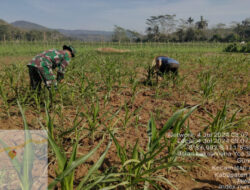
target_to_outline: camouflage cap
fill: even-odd
[[[68,45],[63,45],[63,50],[69,50],[71,53],[73,58],[74,56],[75,58],[76,51],[72,46]]]

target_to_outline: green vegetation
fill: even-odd
[[[171,15],[165,14],[167,15],[162,15],[152,16],[146,20],[147,27],[146,28],[146,35],[141,34],[135,31],[128,30],[123,28],[119,26],[114,26],[114,32],[112,40],[115,42],[127,42],[131,41],[138,42],[189,42],[199,41],[218,42],[233,42],[250,41],[250,18],[245,18],[242,22],[236,23],[229,27],[222,23],[218,23],[217,25],[212,28],[208,26],[210,24],[202,15],[198,21],[195,21],[192,17],[186,18],[177,19],[175,14]]]
[[[60,48],[63,43],[25,42],[0,42],[0,123],[3,127],[25,129],[28,125],[30,129],[41,129],[45,128],[48,132],[49,150],[49,188],[59,187],[64,190],[73,189],[157,189],[178,188],[178,183],[171,178],[172,173],[184,174],[194,180],[189,173],[191,168],[196,167],[198,159],[209,159],[194,149],[188,147],[202,144],[202,138],[193,138],[198,133],[209,133],[230,132],[244,129],[247,124],[249,85],[249,54],[230,54],[223,52],[228,44],[214,43],[90,43],[72,42],[78,53],[67,68],[64,83],[59,84],[58,91],[53,92],[51,98],[45,88],[40,95],[29,90],[29,80],[26,65],[31,58],[41,52],[50,48]],[[180,61],[179,77],[175,78],[171,76],[164,76],[157,81],[152,77],[150,65],[156,55],[165,55]],[[104,52],[96,51],[101,47],[109,47],[120,49],[131,50],[124,53]],[[196,153],[195,156],[182,156],[180,152]],[[215,136],[211,135],[211,140],[216,141]],[[24,125],[20,124],[23,119]],[[25,107],[25,116],[23,111]]]
[[[226,47],[224,51],[227,52],[237,52],[246,53],[250,53],[250,42],[246,43],[238,44],[236,43],[230,44]]]
[[[246,18],[240,22],[235,23],[229,26],[220,22],[215,26],[211,27],[206,19],[202,16],[196,22],[193,17],[177,19],[175,14],[171,15],[167,14],[165,15],[156,15],[146,19],[146,26],[145,30],[146,34],[144,34],[134,30],[126,29],[120,26],[115,25],[113,32],[78,30],[67,30],[59,29],[55,30],[47,28],[37,24],[24,21],[18,21],[10,24],[0,19],[0,41],[46,41],[79,40],[87,42],[91,42],[95,41],[102,42],[111,41],[120,43],[129,42],[196,42],[204,41],[209,42],[239,42],[244,41],[249,42],[250,38],[250,18]]]

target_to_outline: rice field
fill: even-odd
[[[43,88],[41,96],[29,90],[29,78],[26,64],[37,54],[45,50],[52,48],[60,49],[64,43],[40,42],[1,42],[0,47],[0,129],[10,130],[17,129],[28,129],[33,130],[44,129],[48,131],[49,150],[48,155],[48,180],[50,189],[61,189],[65,190],[78,189],[127,189],[131,190],[144,189],[185,189],[189,190],[208,189],[222,189],[227,185],[248,188],[249,176],[244,179],[235,177],[219,177],[218,170],[212,169],[221,166],[230,167],[239,166],[248,166],[248,170],[225,170],[226,174],[244,173],[249,172],[249,162],[250,155],[249,148],[243,150],[241,147],[249,147],[249,96],[250,88],[249,81],[250,55],[241,53],[226,53],[222,51],[228,44],[216,43],[129,43],[125,44],[113,43],[90,43],[72,42],[71,44],[77,51],[76,57],[71,61],[66,72],[64,82],[58,85],[58,90],[53,90],[50,98],[47,88]],[[149,77],[149,71],[154,56],[163,55],[179,60],[180,65],[179,74],[176,79],[171,75],[165,75],[157,81],[154,77]],[[244,159],[246,162],[239,162],[239,158]],[[237,151],[245,155],[236,155]],[[236,136],[231,134],[245,134]]]

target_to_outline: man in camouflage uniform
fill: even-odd
[[[29,69],[30,83],[32,89],[34,90],[38,89],[39,93],[41,89],[41,84],[43,80],[46,86],[49,90],[53,85],[56,89],[57,85],[57,82],[60,82],[64,77],[65,69],[68,65],[70,61],[71,57],[75,57],[75,50],[72,46],[68,46],[64,45],[62,50],[51,49],[40,54],[33,58],[28,65],[27,65]],[[57,72],[57,76],[54,75],[53,70],[55,69],[58,68]]]

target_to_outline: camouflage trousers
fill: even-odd
[[[44,76],[44,75],[40,70],[35,67],[31,66],[28,66],[30,79],[30,86],[32,90],[36,90],[37,89],[39,93],[41,90],[41,86],[43,81],[45,85],[48,89],[50,89],[53,83],[55,87],[57,86],[57,82],[54,80],[47,80]]]

